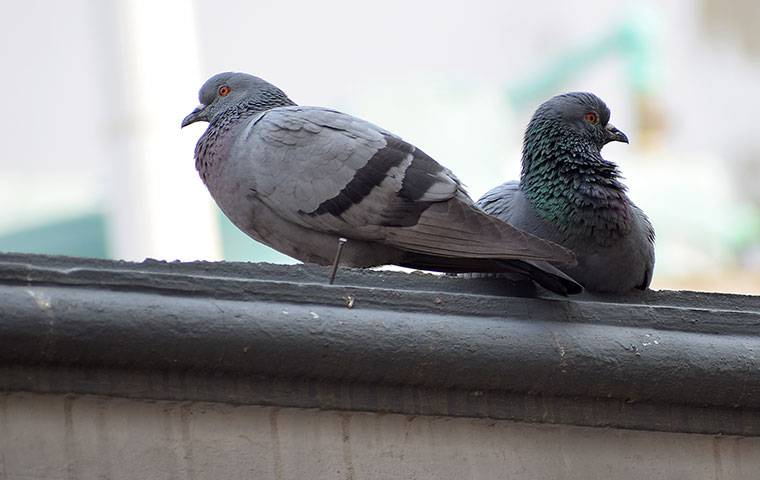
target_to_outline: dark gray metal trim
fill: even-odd
[[[291,267],[208,263],[185,264],[152,262],[140,264],[33,256],[0,255],[0,390],[115,395],[137,397],[483,417],[528,421],[689,432],[760,435],[760,334],[760,301],[757,297],[650,292],[626,298],[524,298],[478,294],[506,288],[501,282],[382,272],[340,272],[338,279],[353,286],[325,285],[326,269],[302,266]]]

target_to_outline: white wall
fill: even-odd
[[[225,479],[229,478],[334,480],[385,479],[446,480],[527,479],[706,480],[755,480],[760,466],[760,442],[758,438],[671,433],[550,425],[540,425],[478,419],[241,406],[195,402],[144,401],[92,396],[39,395],[20,393],[0,396],[0,478],[10,480],[25,478],[129,479],[150,478]]]

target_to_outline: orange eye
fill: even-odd
[[[231,90],[229,86],[224,85],[219,87],[218,92],[219,96],[225,96],[229,94]]]
[[[593,112],[589,112],[584,115],[584,119],[589,122],[593,124],[597,124],[599,120],[597,114]]]

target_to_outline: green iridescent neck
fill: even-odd
[[[545,220],[569,235],[616,236],[627,233],[631,226],[631,213],[625,187],[620,181],[620,174],[616,165],[603,159],[597,147],[574,133],[555,124],[535,122],[526,134],[522,162],[521,189],[539,215]]]

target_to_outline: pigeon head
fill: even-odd
[[[200,105],[184,118],[181,125],[183,127],[199,121],[213,122],[228,112],[241,109],[254,112],[264,111],[275,107],[295,104],[279,89],[262,79],[249,74],[234,72],[225,72],[214,75],[205,82],[199,92]]]
[[[526,131],[526,142],[530,141],[533,136],[550,137],[561,135],[566,141],[574,143],[580,142],[593,145],[600,149],[606,144],[612,141],[628,142],[627,136],[610,123],[610,110],[600,98],[593,94],[584,92],[572,92],[556,96],[543,103],[536,111]]]
[[[589,206],[609,205],[611,197],[622,198],[626,187],[620,182],[620,175],[616,165],[604,159],[600,151],[604,145],[612,141],[628,142],[627,136],[610,123],[610,111],[603,101],[591,93],[574,92],[555,96],[544,103],[537,109],[526,130],[523,151],[520,187],[543,218],[558,225],[569,228],[577,219],[578,212]]]

